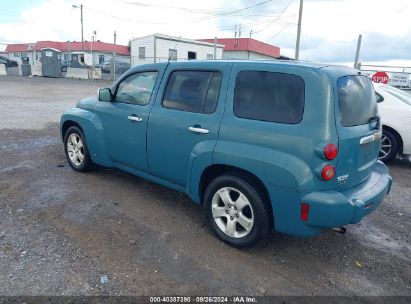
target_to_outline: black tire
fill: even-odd
[[[379,159],[384,162],[388,162],[396,158],[396,156],[398,152],[398,148],[399,146],[397,137],[390,131],[386,129],[383,129],[382,133],[382,137],[381,146],[379,154]],[[391,146],[389,150],[388,152],[387,148],[383,146],[388,144]],[[381,150],[386,149],[384,152]]]
[[[258,188],[252,181],[243,176],[234,173],[232,174],[225,174],[214,179],[207,187],[204,194],[204,202],[203,206],[206,218],[209,225],[218,238],[230,245],[239,248],[248,247],[255,244],[263,242],[268,238],[273,229],[271,218],[272,218],[271,209],[266,207],[264,200],[264,196]],[[244,237],[234,237],[230,236],[220,228],[213,216],[212,206],[214,196],[218,195],[217,192],[227,187],[237,190],[246,197],[252,208],[253,220],[253,224],[251,230]],[[227,223],[231,215],[227,214],[226,219]],[[235,227],[240,229],[243,228],[236,223]],[[224,221],[225,215],[221,218],[220,223]],[[219,207],[222,208],[227,208],[226,204],[225,207]],[[224,204],[221,200],[220,203]],[[232,220],[236,215],[231,218]]]
[[[64,136],[64,148],[66,157],[68,161],[68,162],[73,169],[79,172],[86,172],[90,170],[92,166],[92,162],[90,158],[89,152],[87,146],[85,137],[82,131],[82,130],[75,126],[71,126],[66,132]],[[80,138],[82,142],[83,143],[82,148],[79,149],[84,157],[80,164],[77,164],[72,161],[69,155],[68,147],[68,143],[69,139],[72,134],[74,134]]]

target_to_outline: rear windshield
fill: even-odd
[[[340,113],[341,117],[341,126],[347,127],[367,124],[371,118],[375,117],[378,114],[377,105],[374,89],[370,79],[364,76],[345,76],[338,79],[337,83]]]

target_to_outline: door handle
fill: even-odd
[[[128,119],[132,121],[141,122],[142,120],[142,118],[140,117],[135,116],[131,115],[127,117],[129,118]]]
[[[207,129],[202,128],[198,127],[189,127],[188,130],[194,133],[203,134],[208,134],[209,132],[209,130]]]

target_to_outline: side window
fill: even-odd
[[[265,121],[293,124],[299,123],[302,119],[304,108],[304,98],[305,92],[303,79],[296,75],[281,73],[258,71],[240,71],[237,76],[234,95],[234,113],[236,117]]]
[[[146,105],[149,103],[158,74],[157,72],[141,72],[129,76],[120,83],[117,89],[115,101],[119,102],[128,103],[139,105]]]
[[[163,100],[163,107],[183,111],[209,114],[214,112],[216,108],[221,84],[221,72],[203,71],[174,71],[171,75],[167,84]]]

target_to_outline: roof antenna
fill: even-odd
[[[181,40],[181,35],[180,35],[177,41],[177,42],[174,47],[173,50],[177,51],[176,48]],[[169,54],[168,62],[170,62],[171,58],[171,54]],[[176,57],[176,62],[177,60],[177,55]]]

